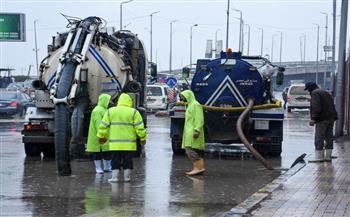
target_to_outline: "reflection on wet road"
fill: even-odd
[[[131,183],[120,183],[110,184],[106,181],[112,174],[95,175],[92,161],[72,161],[73,177],[60,177],[56,175],[56,166],[53,160],[45,159],[25,158],[20,132],[22,124],[19,120],[0,120],[0,146],[1,216],[15,215],[20,216],[163,216],[213,216],[229,210],[232,207],[243,200],[279,175],[281,171],[268,171],[252,158],[244,158],[224,157],[224,154],[219,157],[213,157],[207,156],[206,163],[207,171],[203,177],[189,178],[185,176],[184,172],[190,170],[191,162],[184,156],[173,156],[170,143],[169,132],[169,119],[149,116],[149,139],[145,148],[145,156],[134,160],[134,169]],[[289,167],[296,157],[303,153],[311,153],[313,148],[312,140],[313,136],[313,129],[307,126],[308,120],[308,112],[302,111],[296,111],[286,115],[282,158],[270,159],[276,167]]]

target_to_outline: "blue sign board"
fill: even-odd
[[[166,83],[170,88],[176,87],[174,86],[178,83],[177,82],[176,78],[172,77],[168,77],[170,78],[167,78]]]

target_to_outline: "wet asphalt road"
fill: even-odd
[[[106,181],[112,174],[95,175],[92,161],[72,161],[73,177],[60,177],[56,175],[56,166],[53,160],[26,158],[24,152],[20,131],[23,123],[19,120],[0,119],[0,216],[144,216],[215,216],[228,210],[271,181],[280,174],[282,170],[268,171],[252,158],[226,157],[224,152],[219,156],[206,156],[206,167],[207,171],[204,176],[196,178],[188,178],[183,174],[191,168],[191,162],[184,156],[173,157],[170,143],[169,132],[170,119],[166,118],[157,118],[150,114],[148,129],[149,135],[145,150],[145,157],[134,159],[134,169],[131,183],[122,183],[110,184]],[[270,159],[275,167],[289,168],[296,157],[303,153],[312,153],[313,147],[313,128],[308,127],[308,111],[296,111],[286,115],[284,129],[284,135],[283,152],[281,158]]]

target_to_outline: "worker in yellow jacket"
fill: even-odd
[[[186,150],[186,154],[193,164],[193,168],[191,172],[186,172],[186,175],[197,175],[201,174],[205,171],[204,164],[204,158],[203,160],[204,154],[205,145],[204,128],[204,118],[203,109],[199,102],[195,98],[194,93],[190,90],[185,90],[180,93],[180,100],[187,103],[186,107],[184,128],[183,133],[182,144],[182,148]]]
[[[109,146],[109,150],[111,151],[112,159],[112,178],[107,181],[112,182],[118,182],[119,180],[118,176],[121,169],[123,169],[125,182],[129,182],[131,170],[133,169],[133,163],[132,158],[134,153],[137,149],[137,137],[139,137],[141,145],[145,145],[147,134],[141,114],[136,109],[132,108],[133,103],[132,99],[128,94],[122,93],[118,100],[117,106],[108,109],[103,118],[98,130],[97,136],[101,144],[105,142],[108,138]]]
[[[105,113],[107,111],[111,96],[107,94],[100,94],[97,106],[92,110],[89,127],[89,131],[88,136],[86,152],[88,152],[91,156],[94,161],[96,173],[100,173],[101,174],[105,172],[111,172],[111,156],[109,150],[108,142],[99,145],[99,139],[96,135],[100,124]],[[103,161],[103,170],[102,167],[102,159]]]

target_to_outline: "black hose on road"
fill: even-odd
[[[241,140],[247,149],[251,152],[253,156],[261,162],[267,169],[272,170],[274,169],[269,161],[267,161],[264,157],[260,155],[250,143],[245,136],[242,129],[244,129],[243,128],[242,124],[245,119],[251,110],[254,104],[254,103],[253,99],[248,99],[248,105],[247,107],[242,113],[239,117],[239,118],[236,124],[236,129],[239,136]]]

